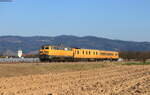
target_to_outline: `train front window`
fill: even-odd
[[[43,46],[42,49],[49,49],[49,46]]]
[[[49,49],[48,45],[46,48],[45,46],[45,49]]]

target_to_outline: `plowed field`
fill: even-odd
[[[51,72],[44,74],[38,74],[22,76],[5,77],[1,77],[0,80],[0,95],[150,95],[150,65],[133,65],[129,66],[123,65],[114,65],[112,66],[111,66],[100,68],[85,70],[70,71],[60,72]]]

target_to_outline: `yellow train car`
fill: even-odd
[[[118,60],[119,56],[119,53],[118,52],[110,51],[95,50],[93,49],[94,50],[90,49],[74,49],[74,58],[77,59],[81,59],[96,60]]]
[[[100,50],[88,49],[80,49],[67,47],[59,46],[44,45],[44,47],[43,45],[39,52],[39,57],[41,61],[79,61],[83,60],[90,61],[95,61],[108,60],[117,61],[119,57],[119,53],[114,51],[104,51]]]

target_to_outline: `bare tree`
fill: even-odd
[[[123,51],[125,52],[120,52],[120,57],[122,57],[124,59],[129,60],[133,59],[139,61],[141,61],[145,63],[148,58],[149,60],[150,56],[150,51],[142,51],[144,52],[140,51],[142,52],[136,51]]]

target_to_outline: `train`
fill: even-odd
[[[50,62],[55,61],[59,62],[61,61],[65,62],[66,61],[103,61],[107,60],[112,61],[117,61],[119,58],[119,52],[115,51],[107,51],[103,50],[91,49],[75,48],[68,47],[64,46],[59,46],[47,45],[43,45],[39,51],[39,57],[40,61],[44,62],[46,61]]]

